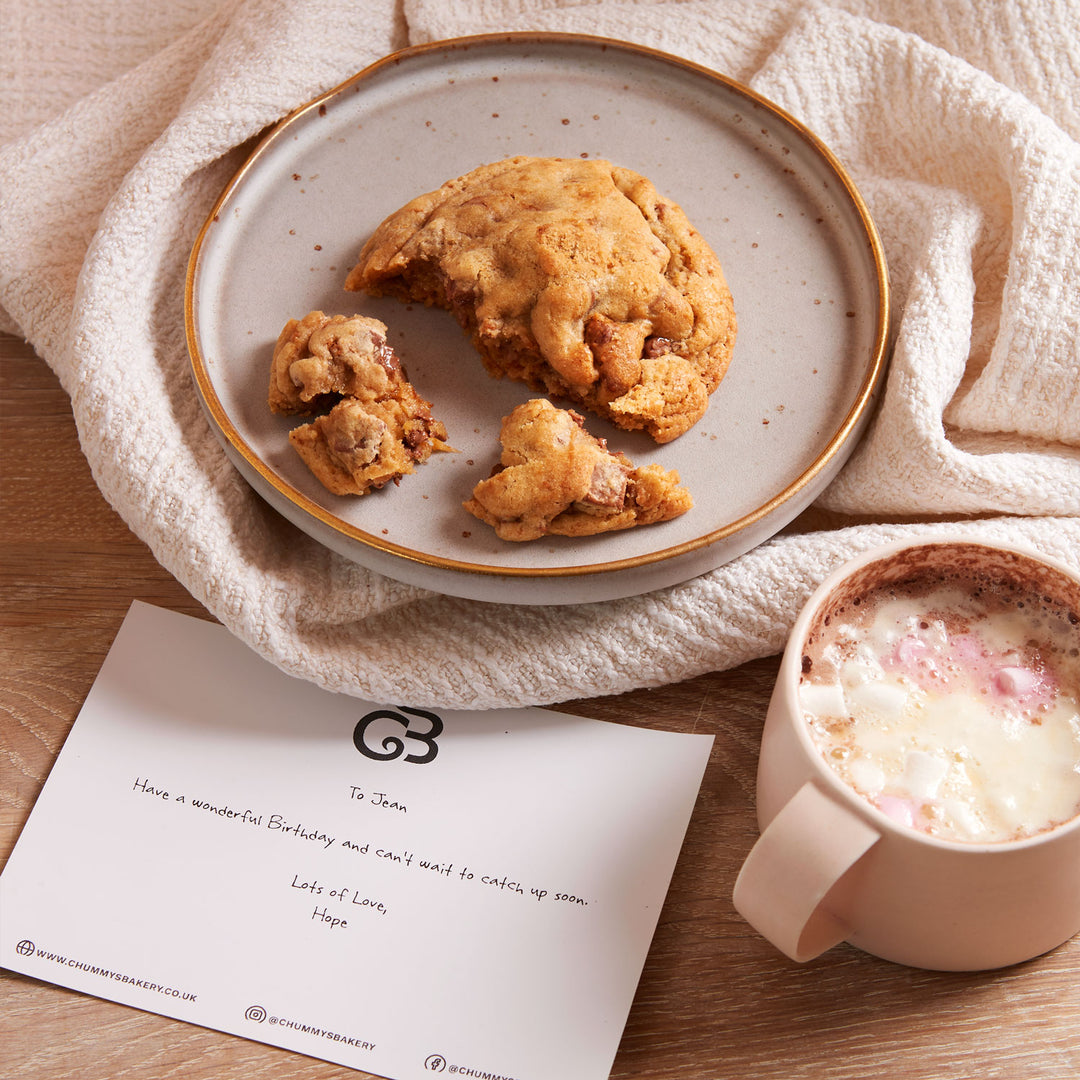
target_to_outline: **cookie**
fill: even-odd
[[[605,417],[624,430],[644,430],[662,444],[684,433],[703,415],[730,362],[737,330],[733,302],[718,258],[680,209],[641,175],[600,160],[516,157],[478,168],[410,202],[378,225],[346,279],[345,288],[448,308],[469,333],[490,374],[509,377]]]
[[[346,396],[370,402],[391,396],[407,379],[399,359],[387,341],[387,327],[379,320],[363,316],[326,315],[321,311],[312,311],[300,320],[290,319],[280,333],[273,352],[268,400],[271,410],[282,415],[312,414],[324,410]]]
[[[290,432],[289,441],[321,484],[336,495],[362,495],[410,473],[436,451],[449,450],[444,424],[432,417],[430,405],[410,383],[394,350],[387,344],[385,323],[363,316],[329,316],[315,310],[300,320],[290,319],[281,332],[273,353],[268,401],[272,411],[284,415],[309,415],[330,410]]]
[[[476,484],[471,498],[463,504],[470,513],[491,526],[502,540],[525,541],[548,535],[585,536],[669,520],[686,512],[694,505],[688,491],[679,485],[679,473],[653,465],[637,468],[624,454],[608,450],[605,441],[586,432],[583,417],[573,410],[559,409],[544,399],[533,399],[515,408],[502,422],[500,437],[502,445],[501,463],[492,476]]]

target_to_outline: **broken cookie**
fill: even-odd
[[[308,415],[330,410],[290,432],[290,441],[312,473],[331,493],[361,495],[413,472],[416,464],[426,461],[434,451],[447,451],[445,426],[431,416],[431,406],[411,385],[394,350],[387,343],[384,323],[364,316],[330,316],[315,310],[300,320],[290,319],[279,336],[273,355],[268,401],[272,411],[284,415]]]
[[[668,520],[686,512],[694,504],[688,491],[679,485],[679,474],[654,464],[638,468],[621,453],[609,451],[604,441],[585,431],[583,418],[575,411],[559,409],[545,399],[533,399],[517,407],[503,420],[500,435],[502,446],[501,463],[492,476],[478,483],[464,508],[491,526],[502,540],[527,541],[547,535],[584,536]]]
[[[448,308],[469,333],[491,375],[511,377],[604,416],[621,429],[644,429],[660,444],[680,436],[703,415],[730,362],[736,334],[734,305],[719,260],[679,207],[639,174],[600,160],[516,157],[480,167],[410,202],[381,223],[362,249],[345,288]]]

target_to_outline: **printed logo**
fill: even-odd
[[[35,951],[35,945],[30,939],[24,939],[19,941],[16,947],[16,952],[22,956],[31,956]]]
[[[261,1023],[266,1020],[267,1014],[266,1009],[260,1005],[251,1005],[244,1014],[246,1019],[256,1022]]]
[[[380,761],[391,761],[401,756],[406,751],[405,738],[420,743],[424,748],[422,752],[406,754],[404,761],[416,764],[425,764],[434,760],[438,752],[437,738],[443,732],[444,724],[439,715],[423,710],[401,707],[401,712],[385,709],[372,711],[361,718],[353,731],[353,742],[359,752],[370,759]],[[380,750],[368,744],[369,729],[379,721],[391,721],[405,729],[403,738],[395,734],[385,734],[379,741]],[[411,720],[402,713],[427,720],[429,725],[426,731],[410,730]],[[378,739],[378,728],[373,736]]]
[[[440,1054],[433,1054],[428,1056],[424,1063],[424,1067],[429,1071],[436,1072],[444,1072],[447,1063],[445,1058]]]

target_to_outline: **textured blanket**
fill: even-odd
[[[688,0],[681,2],[558,0],[231,0],[181,0],[165,7],[149,0],[24,0],[4,13],[0,34],[0,328],[24,336],[57,373],[72,402],[83,448],[102,493],[166,568],[240,638],[283,669],[337,691],[373,699],[462,708],[539,704],[675,681],[780,651],[796,613],[817,582],[843,558],[883,540],[930,532],[1020,541],[1080,568],[1080,7],[1055,0],[1008,0],[981,6],[958,0],[910,4],[893,0]],[[495,30],[552,30],[618,37],[681,55],[744,82],[796,116],[836,151],[868,202],[883,239],[893,288],[895,346],[880,409],[847,466],[796,526],[703,578],[637,598],[567,608],[499,605],[448,598],[388,580],[325,550],[269,510],[231,467],[200,411],[191,383],[183,323],[185,266],[196,232],[252,137],[267,125],[377,59],[408,44]]]

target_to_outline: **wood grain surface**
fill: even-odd
[[[714,751],[614,1067],[617,1080],[774,1080],[865,1078],[908,1080],[1080,1077],[1080,942],[1074,941],[1037,960],[993,974],[943,974],[911,970],[870,958],[843,944],[812,964],[798,966],[784,959],[745,925],[732,908],[731,890],[739,866],[756,837],[753,797],[758,741],[779,658],[769,658],[659,689],[564,704],[566,710],[608,720],[716,735]],[[207,619],[209,615],[160,565],[104,501],[81,454],[68,400],[54,375],[26,343],[0,334],[0,858],[8,855],[132,600],[138,599]],[[331,1080],[367,1074],[87,996],[0,970],[0,1076],[7,1080],[117,1080],[143,1078]]]

